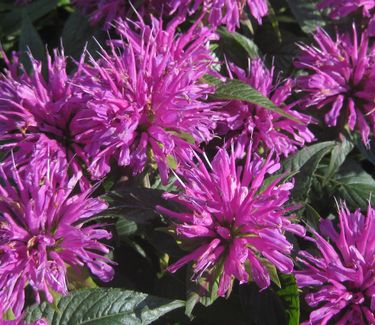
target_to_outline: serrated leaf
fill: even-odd
[[[322,150],[326,148],[330,148],[332,150],[336,143],[335,141],[329,141],[325,142],[322,142],[308,146],[305,147],[284,161],[283,165],[285,170],[291,172],[300,170],[302,166],[303,166],[315,155]]]
[[[287,314],[288,325],[300,325],[300,307],[299,292],[294,275],[280,274],[281,285],[281,289],[277,291],[277,295],[281,298],[284,303],[285,310],[286,316]]]
[[[353,150],[354,147],[352,143],[345,138],[343,138],[342,141],[338,142],[337,143],[335,147],[333,148],[329,165],[325,174],[326,180],[332,176],[340,167],[344,162],[349,153]]]
[[[119,324],[136,325],[141,324],[143,325],[152,323],[163,315],[173,310],[184,306],[184,302],[179,300],[171,300],[157,297],[138,292],[126,290],[97,288],[98,289],[87,289],[74,291],[67,296],[57,300],[58,312],[50,304],[44,303],[27,309],[25,319],[27,324],[38,319],[44,318],[48,321],[49,325],[61,325],[65,324],[84,325],[112,325]]]
[[[211,76],[205,76],[203,79],[207,82],[212,84],[216,86],[216,90],[212,98],[220,100],[238,100],[261,106],[266,109],[273,111],[284,117],[299,123],[302,124],[302,122],[295,117],[287,113],[281,108],[277,107],[271,100],[264,96],[258,91],[247,84],[239,80],[228,80],[224,83],[217,79]]]
[[[284,169],[288,172],[299,171],[295,178],[295,185],[293,191],[293,196],[296,200],[301,202],[308,203],[309,201],[309,195],[312,185],[312,181],[315,176],[315,171],[317,170],[322,159],[331,152],[336,144],[337,143],[333,141],[326,142],[320,143],[304,148],[291,157],[287,159],[284,163]]]
[[[367,209],[367,206],[370,199],[372,204],[375,204],[375,181],[372,176],[362,169],[360,165],[354,161],[348,159],[342,167],[336,177],[330,179],[330,183],[333,188],[333,194],[347,202],[349,206],[354,209],[359,207],[364,210]]]
[[[326,24],[321,14],[317,9],[317,5],[321,0],[286,0],[294,16],[299,24],[301,28],[304,32],[309,33],[314,32],[318,27],[322,27]]]

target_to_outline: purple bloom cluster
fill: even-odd
[[[280,83],[274,83],[274,68],[268,70],[260,59],[255,59],[250,62],[248,72],[230,63],[228,69],[231,79],[237,78],[257,90],[263,95],[271,99],[275,105],[279,106],[288,114],[295,117],[300,123],[290,120],[260,106],[239,101],[232,101],[227,104],[221,109],[225,117],[219,125],[218,132],[225,135],[235,143],[237,152],[243,153],[252,138],[254,148],[262,148],[268,151],[274,151],[279,155],[287,156],[298,148],[315,139],[313,135],[306,126],[311,122],[311,117],[300,113],[293,109],[296,103],[284,105],[284,102],[290,97],[294,85],[292,80],[288,79]]]
[[[108,239],[112,236],[98,224],[94,225],[85,224],[93,216],[106,208],[106,204],[101,200],[89,197],[92,189],[76,194],[72,194],[79,180],[79,175],[69,178],[67,174],[66,158],[60,150],[55,150],[54,144],[46,138],[36,144],[29,163],[27,164],[0,165],[0,175],[1,179],[0,192],[0,265],[0,315],[11,309],[17,317],[22,313],[25,301],[25,293],[26,287],[30,287],[34,293],[36,301],[40,302],[40,293],[50,302],[54,301],[51,290],[65,295],[68,291],[66,277],[67,267],[77,267],[86,266],[103,281],[109,281],[113,275],[113,271],[110,260],[102,255],[108,253],[109,249],[97,240]]]
[[[248,11],[259,24],[268,12],[268,0],[179,0],[111,1],[71,0],[87,16],[92,24],[103,23],[112,35],[95,59],[87,50],[77,61],[71,61],[75,68],[68,74],[68,60],[63,51],[47,55],[44,63],[30,56],[32,72],[28,72],[16,53],[10,59],[2,52],[7,68],[0,77],[0,317],[13,312],[21,325],[26,302],[26,291],[32,292],[37,303],[45,299],[52,303],[54,293],[68,294],[68,271],[87,268],[101,281],[110,281],[114,276],[113,263],[107,256],[109,249],[104,242],[112,237],[103,225],[92,218],[106,209],[108,204],[95,196],[98,182],[109,175],[124,179],[144,172],[153,178],[156,170],[164,186],[175,175],[179,193],[165,193],[165,198],[177,204],[176,211],[158,205],[157,210],[169,218],[172,232],[190,252],[166,269],[172,273],[191,263],[194,281],[218,281],[217,295],[229,297],[235,280],[242,284],[254,281],[261,290],[268,288],[279,273],[293,274],[292,244],[287,233],[305,237],[305,229],[293,213],[299,205],[288,203],[295,183],[279,173],[280,161],[316,138],[307,127],[316,120],[306,114],[307,108],[323,111],[325,124],[359,132],[366,147],[375,128],[375,45],[372,41],[375,1],[322,0],[317,8],[330,8],[330,17],[337,18],[354,13],[362,15],[361,24],[353,23],[353,33],[337,33],[335,40],[321,28],[314,33],[314,45],[300,45],[301,52],[295,67],[306,70],[294,79],[282,79],[259,58],[249,60],[247,72],[232,63],[226,63],[228,79],[235,79],[258,91],[295,120],[289,119],[261,106],[238,100],[214,101],[216,86],[207,81],[220,76],[218,66],[222,66],[213,51],[219,36],[215,31],[221,25],[234,32]],[[317,249],[315,255],[302,249],[297,258],[301,268],[295,272],[299,286],[308,292],[305,299],[313,309],[308,324],[326,324],[333,321],[339,324],[375,324],[375,256],[374,252],[375,210],[369,206],[366,217],[358,209],[352,214],[343,203],[339,210],[339,232],[330,220],[322,220],[320,231],[311,229],[313,237],[306,237]],[[206,155],[216,136],[224,146],[216,149],[211,161]],[[127,168],[118,168],[124,175],[110,174],[114,166]],[[295,89],[303,94],[297,99],[292,95]]]
[[[13,61],[6,60],[8,71],[0,77],[0,139],[7,142],[0,148],[8,150],[22,147],[23,156],[18,159],[27,160],[30,156],[34,144],[43,135],[54,141],[54,146],[66,154],[70,164],[70,168],[75,172],[81,171],[81,164],[90,165],[94,153],[85,150],[85,143],[79,142],[80,135],[77,131],[77,125],[84,125],[81,115],[85,105],[82,101],[81,94],[78,93],[78,89],[74,86],[76,75],[67,75],[66,70],[67,60],[64,54],[55,51],[53,60],[48,54],[47,78],[43,77],[42,64],[30,56],[33,72],[28,74],[22,67],[17,56],[13,56]],[[78,132],[85,132],[82,128]]]
[[[336,231],[334,226],[330,220],[322,220],[320,232],[330,240],[328,241],[316,231],[311,230],[314,236],[313,241],[320,253],[313,255],[306,251],[300,251],[298,260],[302,263],[303,267],[302,271],[296,271],[297,282],[300,287],[310,287],[318,289],[306,295],[306,301],[311,307],[316,308],[311,314],[309,324],[326,324],[331,320],[335,320],[335,324],[375,324],[375,243],[374,239],[375,231],[375,210],[369,205],[366,217],[358,210],[351,212],[347,209],[346,205],[342,204],[339,209],[339,220],[340,232]]]
[[[353,25],[353,34],[338,34],[335,41],[324,30],[318,30],[314,37],[316,45],[300,45],[302,52],[296,64],[297,67],[305,69],[310,72],[308,76],[300,76],[297,81],[299,88],[306,93],[305,102],[306,106],[313,106],[319,109],[328,109],[325,118],[325,123],[329,126],[343,125],[344,121],[352,131],[355,127],[360,133],[363,141],[368,146],[370,133],[374,131],[375,123],[374,98],[375,88],[375,47],[369,43],[368,33],[363,32],[359,39],[355,25]]]
[[[111,52],[102,52],[102,60],[91,60],[91,65],[84,68],[80,83],[83,90],[87,95],[87,105],[90,109],[85,111],[85,123],[80,126],[91,131],[85,133],[77,126],[81,141],[90,143],[89,150],[96,153],[95,163],[100,167],[91,171],[98,177],[108,172],[110,159],[115,159],[120,166],[131,166],[134,174],[141,172],[149,161],[157,164],[163,183],[167,182],[169,169],[190,158],[192,146],[211,140],[218,116],[212,108],[217,104],[205,102],[206,97],[214,91],[213,87],[200,81],[202,77],[210,72],[214,60],[207,46],[208,42],[216,37],[209,29],[198,29],[199,20],[185,34],[179,34],[176,30],[181,22],[179,18],[172,21],[163,29],[163,21],[152,18],[152,26],[147,25],[141,20],[136,23],[120,21],[117,26],[117,31],[123,40],[110,40]]]
[[[230,155],[223,149],[219,150],[208,169],[200,159],[197,165],[183,172],[182,194],[176,195],[167,193],[166,198],[178,202],[185,208],[185,212],[176,212],[160,206],[159,211],[172,218],[175,223],[175,231],[179,238],[196,242],[196,248],[190,253],[174,264],[169,267],[169,271],[174,272],[189,262],[193,261],[194,279],[198,279],[206,272],[221,268],[218,273],[220,277],[218,294],[222,296],[230,292],[234,277],[242,283],[247,283],[251,277],[262,290],[270,286],[270,276],[267,268],[268,264],[274,265],[278,270],[284,273],[291,273],[293,269],[293,262],[290,256],[292,245],[286,238],[284,232],[289,231],[300,235],[304,235],[304,227],[291,223],[292,217],[287,215],[291,208],[284,207],[290,196],[290,190],[294,187],[292,182],[282,183],[281,177],[277,177],[267,185],[264,185],[267,174],[272,174],[279,169],[280,165],[269,155],[266,160],[261,158],[256,154],[250,155],[252,149],[248,147],[248,153],[244,165],[237,164],[234,152]],[[250,275],[245,265],[249,263]]]

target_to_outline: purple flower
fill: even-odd
[[[359,10],[363,11],[362,12],[363,16],[368,17],[372,16],[371,12],[375,7],[375,0],[323,0],[318,4],[318,8],[321,9],[327,8],[331,9],[330,12],[330,16],[333,18],[347,17],[349,15]]]
[[[177,11],[181,13],[186,13],[190,15],[196,12],[201,8],[202,12],[204,12],[210,25],[216,27],[220,25],[225,25],[229,31],[234,31],[240,24],[240,20],[247,16],[244,15],[246,3],[251,14],[257,21],[260,25],[262,21],[262,18],[268,14],[268,6],[266,0],[167,0],[172,8],[172,12]]]
[[[211,72],[212,56],[206,45],[215,35],[207,29],[198,29],[199,20],[185,34],[179,34],[175,31],[182,20],[173,20],[164,30],[162,21],[152,18],[152,25],[148,26],[141,20],[135,23],[120,21],[116,28],[122,40],[110,40],[111,51],[107,53],[103,51],[101,60],[91,60],[91,66],[86,66],[81,83],[84,92],[88,94],[88,105],[90,109],[84,112],[88,115],[84,118],[86,124],[81,126],[91,131],[80,133],[79,141],[88,143],[88,151],[96,153],[95,162],[105,169],[109,169],[110,158],[122,166],[131,166],[134,174],[140,173],[148,162],[157,164],[162,179],[165,183],[168,178],[168,169],[191,156],[191,146],[211,139],[217,116],[213,109],[217,105],[204,102],[213,91],[213,87],[200,81],[201,77]],[[80,131],[80,124],[76,124],[77,130]]]
[[[48,78],[43,77],[42,63],[31,57],[33,72],[27,74],[20,63],[17,56],[13,56],[12,62],[5,57],[8,68],[4,75],[0,75],[0,138],[5,144],[0,147],[4,151],[20,147],[22,142],[33,143],[42,135],[47,136],[50,140],[55,140],[55,146],[60,148],[60,150],[67,153],[67,158],[70,162],[69,168],[75,172],[81,171],[83,165],[90,166],[93,174],[103,176],[103,170],[95,171],[101,166],[91,166],[97,152],[90,152],[86,142],[80,143],[78,139],[82,133],[91,131],[82,117],[87,116],[83,111],[88,109],[86,103],[82,100],[81,88],[76,86],[76,74],[69,76],[66,71],[67,60],[63,53],[55,52],[53,61],[49,55],[47,68]],[[22,145],[25,153],[25,159],[30,156],[26,145]],[[82,178],[81,182],[87,183],[86,178]],[[77,73],[79,73],[81,63],[79,63]]]
[[[111,234],[99,224],[90,225],[86,223],[93,216],[106,208],[106,204],[97,198],[89,198],[92,189],[73,195],[79,180],[79,175],[68,178],[66,158],[60,150],[56,150],[50,144],[51,140],[46,140],[36,144],[30,162],[25,165],[18,165],[16,161],[12,166],[1,164],[0,169],[1,184],[0,191],[0,316],[11,308],[17,317],[22,313],[25,302],[25,291],[28,286],[34,293],[36,301],[40,303],[40,293],[51,303],[53,299],[51,290],[64,295],[68,292],[66,274],[68,266],[78,270],[83,267],[88,267],[92,273],[104,281],[109,281],[113,276],[112,262],[103,255],[108,253],[109,249],[98,240],[111,238]]]
[[[188,241],[190,246],[195,243],[195,249],[190,253],[168,268],[169,272],[174,272],[189,262],[193,261],[193,278],[198,279],[207,271],[217,272],[220,276],[218,294],[222,296],[230,292],[234,277],[241,283],[247,283],[250,279],[254,280],[261,289],[267,288],[270,284],[269,267],[275,267],[283,273],[291,273],[293,269],[293,262],[289,255],[292,249],[292,244],[286,239],[284,232],[289,231],[300,235],[304,235],[304,227],[291,223],[291,217],[286,215],[293,207],[286,207],[293,185],[291,182],[281,183],[282,175],[267,183],[266,174],[272,174],[279,169],[279,163],[272,160],[270,154],[265,161],[255,154],[246,156],[244,166],[236,165],[235,154],[230,155],[223,149],[219,149],[217,154],[207,169],[201,160],[194,166],[184,171],[183,176],[184,181],[182,194],[166,194],[165,198],[178,202],[185,208],[185,212],[177,212],[158,206],[159,211],[175,220],[175,232],[182,241]]]
[[[252,138],[254,148],[262,148],[268,151],[274,151],[279,155],[287,156],[306,143],[314,140],[314,135],[307,129],[307,124],[311,122],[311,117],[300,113],[293,109],[294,104],[284,105],[284,102],[290,97],[293,87],[293,83],[291,79],[274,83],[274,69],[268,70],[260,59],[255,59],[250,62],[248,71],[246,72],[233,64],[228,64],[228,69],[231,79],[236,78],[251,86],[270,99],[278,106],[282,108],[288,114],[298,119],[301,123],[283,117],[276,113],[262,107],[244,102],[236,101],[231,101],[221,110],[224,114],[223,122],[220,123],[218,129],[219,134],[225,135],[235,143],[237,152],[242,153],[244,152],[248,143]]]
[[[336,42],[323,30],[318,30],[314,37],[316,46],[300,45],[302,51],[301,55],[296,63],[297,67],[307,69],[310,73],[306,76],[299,77],[297,81],[300,89],[306,93],[306,105],[320,109],[324,108],[328,110],[325,116],[325,122],[329,127],[336,126],[340,120],[340,127],[344,127],[342,122],[346,123],[350,130],[356,129],[360,132],[363,142],[368,146],[370,133],[374,130],[375,122],[374,97],[375,89],[375,46],[370,46],[366,32],[362,33],[359,43],[355,25],[353,25],[353,36],[346,34],[336,35]]]
[[[306,251],[301,251],[298,259],[302,264],[303,269],[296,272],[297,283],[301,287],[311,287],[312,292],[306,295],[306,301],[314,310],[310,315],[309,324],[327,324],[331,319],[336,324],[374,324],[375,300],[375,211],[370,205],[365,217],[358,209],[353,213],[348,210],[345,204],[341,204],[339,211],[339,233],[335,229],[331,221],[327,219],[322,221],[320,229],[322,235],[328,237],[328,241],[315,231],[311,230],[314,236],[312,240],[315,244],[320,253],[313,255]]]

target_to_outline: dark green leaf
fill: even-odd
[[[20,29],[23,19],[23,11],[26,11],[30,21],[33,22],[49,13],[51,11],[56,8],[57,4],[57,0],[35,0],[26,6],[22,7],[15,7],[12,11],[4,13],[0,13],[0,18],[2,29],[2,35],[8,35],[15,32]]]
[[[26,311],[26,324],[44,317],[50,325],[61,325],[65,324],[84,325],[105,325],[126,324],[128,325],[149,324],[156,320],[163,315],[177,308],[184,306],[184,301],[166,299],[128,290],[98,288],[73,291],[70,295],[60,298],[56,302],[56,308],[49,304],[43,303],[38,306],[33,306]]]
[[[347,160],[344,164],[335,178],[330,179],[330,183],[334,190],[333,194],[338,198],[344,199],[349,205],[352,208],[359,208],[366,210],[370,197],[372,204],[375,204],[375,181],[371,175],[364,171],[359,164],[352,160]]]
[[[325,26],[325,22],[320,12],[316,9],[318,4],[321,0],[287,0],[290,8],[293,14],[300,26],[303,31],[307,33],[310,33],[314,31],[319,27]]]
[[[30,51],[34,58],[41,61],[44,61],[46,54],[46,50],[44,46],[43,42],[39,34],[33,25],[28,15],[27,11],[24,11],[22,20],[21,33],[19,41],[19,48],[21,55],[21,62],[25,65],[26,70],[31,71],[31,64],[28,52]]]
[[[129,220],[125,218],[119,218],[117,222],[116,223],[116,228],[117,234],[120,239],[126,238],[136,233],[138,229],[136,222]]]
[[[241,34],[236,32],[230,32],[223,28],[219,28],[218,32],[220,35],[218,55],[219,55],[221,59],[227,59],[227,60],[245,68],[248,66],[248,58],[253,59],[259,57],[259,51],[257,46],[252,40]]]
[[[326,179],[330,178],[340,167],[344,162],[349,153],[353,150],[353,144],[345,138],[343,138],[342,141],[338,142],[337,143],[335,147],[333,148],[329,165],[325,175]]]
[[[302,149],[292,156],[287,159],[283,164],[285,170],[291,172],[300,170],[311,158],[322,150],[329,148],[331,151],[336,144],[336,142],[334,141],[329,141],[325,142],[322,142],[312,145],[306,147]]]
[[[315,176],[315,171],[317,170],[322,159],[331,152],[336,144],[337,143],[333,141],[319,143],[305,148],[304,148],[291,157],[286,160],[284,164],[284,167],[287,172],[298,171],[300,172],[295,176],[295,186],[293,190],[293,197],[297,200],[306,203],[310,202],[309,195],[312,185],[312,181]]]
[[[217,79],[216,80],[211,77],[205,76],[204,79],[207,82],[216,85],[216,92],[212,97],[219,100],[238,100],[261,106],[267,109],[277,113],[282,116],[291,120],[301,123],[298,119],[285,112],[282,108],[277,107],[271,100],[264,96],[255,89],[239,80],[228,80],[224,83]]]
[[[74,58],[79,58],[83,51],[85,46],[90,54],[96,57],[96,53],[99,49],[98,41],[104,47],[105,39],[105,33],[98,29],[93,28],[89,23],[86,17],[79,14],[79,12],[74,12],[76,13],[71,14],[65,24],[62,34],[62,40],[66,55],[72,56]]]

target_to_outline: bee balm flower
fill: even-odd
[[[318,30],[314,36],[316,45],[311,46],[301,45],[302,52],[296,64],[298,68],[303,68],[310,72],[309,75],[299,77],[298,82],[300,90],[306,93],[305,101],[307,106],[313,106],[319,109],[325,108],[329,111],[325,115],[325,123],[331,127],[337,125],[339,120],[345,121],[350,130],[358,129],[363,141],[368,146],[370,133],[374,131],[375,123],[375,107],[374,103],[375,95],[375,47],[369,44],[368,36],[365,31],[358,40],[356,28],[353,24],[353,35],[345,34],[339,34],[334,41],[324,30]]]
[[[374,303],[375,299],[375,210],[369,205],[366,217],[358,210],[351,213],[343,203],[339,209],[339,233],[335,228],[330,220],[322,221],[320,229],[322,234],[328,238],[328,240],[313,230],[314,240],[319,253],[311,254],[306,251],[301,251],[298,259],[302,264],[302,270],[296,272],[297,283],[301,287],[311,287],[311,293],[306,295],[306,301],[314,310],[310,315],[310,320],[307,324],[327,324],[330,320],[337,324],[375,324],[375,307]]]
[[[235,142],[236,150],[240,153],[244,152],[251,138],[255,149],[261,147],[267,151],[274,151],[279,155],[287,156],[298,148],[303,146],[306,142],[310,142],[315,138],[306,126],[313,120],[308,116],[300,113],[292,108],[296,104],[283,104],[290,96],[294,85],[292,80],[288,79],[283,82],[274,84],[274,69],[268,70],[260,59],[255,59],[250,62],[248,71],[246,72],[233,64],[229,64],[228,69],[230,75],[232,79],[236,76],[239,80],[247,84],[257,90],[263,95],[269,98],[276,105],[282,108],[285,112],[299,120],[299,123],[284,117],[275,112],[271,111],[260,106],[239,101],[232,101],[222,108],[223,116],[223,121],[219,123],[218,132]]]
[[[143,171],[147,162],[156,163],[163,182],[167,181],[169,167],[191,157],[191,146],[211,139],[217,116],[213,109],[215,105],[204,101],[214,91],[213,87],[201,81],[202,77],[211,71],[212,58],[211,53],[206,46],[208,41],[216,35],[206,29],[198,29],[199,20],[185,34],[179,34],[176,30],[182,20],[174,19],[164,30],[162,21],[152,18],[152,26],[147,25],[142,21],[131,23],[122,21],[116,26],[122,40],[111,40],[111,52],[102,52],[102,60],[91,60],[91,66],[86,67],[81,84],[85,93],[89,94],[85,128],[91,125],[91,132],[81,132],[80,141],[88,143],[89,152],[97,152],[96,159],[97,164],[108,166],[111,158],[121,166],[130,166],[135,174]]]
[[[182,241],[187,240],[191,246],[195,241],[195,249],[187,255],[168,268],[169,272],[174,272],[189,262],[193,261],[193,267],[194,279],[198,279],[202,274],[216,270],[220,276],[218,294],[222,296],[230,292],[234,277],[242,283],[247,283],[251,277],[262,290],[270,285],[270,276],[267,269],[267,265],[272,264],[280,271],[284,273],[291,273],[293,269],[293,262],[289,255],[292,249],[292,245],[286,238],[284,232],[289,231],[300,235],[304,235],[304,227],[291,223],[291,217],[286,215],[292,208],[286,206],[293,184],[289,182],[281,184],[281,176],[266,184],[266,174],[272,174],[279,169],[279,164],[272,159],[270,154],[265,161],[256,155],[248,155],[243,166],[236,164],[235,155],[230,155],[221,148],[210,165],[208,170],[201,160],[197,165],[183,172],[184,183],[181,194],[175,195],[167,194],[166,198],[178,202],[185,208],[185,212],[177,212],[158,206],[159,211],[174,220],[176,233]],[[247,268],[249,264],[250,276]]]
[[[34,292],[35,300],[40,303],[40,293],[51,303],[53,299],[52,290],[64,295],[68,292],[66,274],[68,265],[74,268],[88,267],[94,275],[104,281],[112,280],[113,272],[110,260],[103,255],[109,252],[108,248],[98,240],[108,239],[112,236],[98,224],[90,225],[86,223],[93,216],[106,208],[106,204],[98,199],[89,197],[90,191],[74,194],[74,190],[78,181],[78,177],[68,178],[66,167],[66,159],[59,150],[55,151],[51,146],[48,157],[44,155],[45,151],[39,152],[36,145],[30,164],[19,166],[15,164],[11,168],[0,166],[1,185],[0,190],[0,315],[11,309],[17,317],[21,315],[25,302],[25,293],[27,286]],[[43,144],[48,146],[48,141]],[[42,152],[43,159],[39,156]]]

